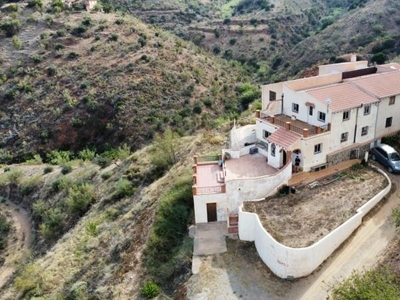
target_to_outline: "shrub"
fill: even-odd
[[[125,20],[123,19],[117,19],[115,22],[115,24],[120,25],[124,24]]]
[[[47,154],[47,159],[51,165],[58,165],[65,164],[71,160],[72,155],[70,151],[60,151],[54,150]]]
[[[7,238],[11,228],[11,225],[4,216],[0,214],[0,250],[3,250],[6,246]]]
[[[63,230],[64,225],[63,222],[63,214],[60,209],[61,208],[50,208],[45,211],[42,216],[42,222],[39,226],[39,230],[41,235],[47,240],[50,240],[55,238],[61,234]]]
[[[82,150],[78,153],[79,158],[85,161],[92,161],[95,157],[96,154],[95,151],[88,148],[86,148]]]
[[[70,178],[66,177],[62,177],[58,178],[51,183],[51,190],[54,192],[59,192],[66,189],[71,186],[73,182],[72,181]]]
[[[352,276],[333,288],[331,295],[332,296],[327,299],[336,300],[365,299],[376,299],[395,300],[400,299],[400,289],[398,285],[398,279],[393,271],[388,268],[381,268],[372,270],[361,273],[353,273]]]
[[[58,29],[56,32],[56,33],[58,37],[62,37],[66,36],[66,34],[64,30],[62,29]]]
[[[12,184],[19,184],[23,174],[22,173],[21,171],[17,170],[16,171],[12,171],[7,173],[7,178],[9,183]]]
[[[19,50],[22,49],[22,43],[18,36],[14,35],[12,38],[12,42],[15,49]]]
[[[4,32],[7,37],[11,37],[17,34],[21,27],[19,20],[15,19],[10,19],[0,24],[0,29]]]
[[[73,51],[71,52],[67,55],[68,60],[69,59],[70,60],[74,60],[78,58],[79,56],[79,54]]]
[[[109,179],[112,175],[112,171],[108,171],[103,173],[102,172],[101,177],[104,181],[105,180]]]
[[[44,168],[43,173],[43,174],[47,174],[52,172],[53,171],[53,167],[49,166],[48,166]]]
[[[68,195],[65,202],[66,202],[68,209],[71,213],[76,215],[80,215],[84,214],[87,210],[89,206],[95,198],[94,190],[92,185],[87,183],[82,184],[74,185],[68,189]]]
[[[37,54],[35,54],[32,56],[32,60],[36,63],[39,63],[43,61],[43,57]]]
[[[94,222],[88,222],[86,225],[86,229],[87,233],[91,236],[96,236],[97,234],[97,224]]]
[[[43,4],[42,0],[29,0],[27,6],[30,8],[35,8],[37,10],[41,10],[43,8]]]
[[[160,288],[155,283],[151,281],[147,281],[142,288],[141,291],[142,296],[143,296],[148,299],[151,299],[159,295],[160,293]]]
[[[72,166],[70,165],[64,165],[62,168],[61,172],[64,176],[65,175],[71,172],[72,170]]]
[[[132,196],[136,191],[136,190],[132,185],[130,181],[124,178],[120,178],[117,183],[116,186],[115,198],[120,199],[126,197]]]
[[[119,37],[118,34],[117,34],[114,33],[110,35],[108,39],[111,41],[117,41]]]

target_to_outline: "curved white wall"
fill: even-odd
[[[378,169],[387,179],[389,183],[387,187],[376,195],[369,201],[357,210],[356,214],[344,223],[317,242],[309,247],[301,248],[293,248],[285,246],[276,241],[263,227],[257,214],[242,211],[242,205],[239,209],[239,236],[241,240],[254,241],[258,252],[262,259],[272,271],[273,273],[282,278],[297,278],[309,275],[339,247],[353,232],[362,222],[362,218],[391,190],[391,182],[388,176],[382,171]]]

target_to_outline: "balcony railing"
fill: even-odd
[[[225,193],[225,185],[221,185],[219,186],[203,187],[199,187],[193,186],[193,195],[203,195],[212,194]]]
[[[197,160],[196,163],[209,162],[217,161],[221,158],[220,157],[219,155],[209,155],[207,156],[197,156]]]

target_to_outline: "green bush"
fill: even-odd
[[[11,225],[4,216],[0,214],[0,250],[3,250],[6,246],[7,238],[11,228]]]
[[[43,173],[43,174],[47,174],[52,172],[53,171],[53,167],[49,166],[48,166],[44,168]]]
[[[178,180],[172,188],[163,194],[159,200],[159,205],[157,209],[155,218],[145,253],[144,261],[148,271],[152,276],[162,281],[168,281],[173,274],[179,269],[179,265],[173,260],[178,256],[182,250],[184,238],[187,233],[187,229],[188,225],[191,221],[193,213],[192,188],[192,180],[190,176],[186,176]]]
[[[141,291],[142,296],[143,296],[148,299],[151,299],[159,295],[160,293],[160,288],[155,283],[151,281],[147,281],[142,288]]]
[[[94,160],[95,156],[96,156],[96,152],[94,150],[87,148],[86,148],[82,150],[78,153],[79,158],[85,161],[90,161]]]
[[[132,185],[132,183],[128,180],[124,178],[120,178],[117,183],[116,186],[116,188],[115,197],[119,199],[126,197],[132,196],[136,191],[136,190]]]
[[[2,23],[0,23],[0,29],[4,32],[7,37],[11,37],[17,34],[21,27],[19,20],[15,19],[11,19],[7,20]]]
[[[109,179],[112,175],[113,174],[112,171],[108,171],[103,173],[102,172],[101,177],[104,181],[105,180]]]
[[[68,194],[65,202],[66,202],[68,209],[72,214],[77,215],[82,215],[88,210],[89,206],[93,201],[95,197],[94,189],[92,185],[87,183],[80,184],[74,185],[68,189]]]
[[[57,165],[65,164],[69,162],[71,160],[72,156],[71,152],[69,151],[60,151],[54,150],[47,154],[47,160],[48,160],[50,164]]]
[[[71,172],[72,170],[72,166],[70,165],[64,165],[61,170],[61,172],[64,176],[65,175]]]
[[[393,271],[388,268],[381,268],[359,273],[353,273],[352,276],[333,288],[329,300],[356,300],[363,299],[378,300],[382,299],[389,300],[396,300],[400,299],[400,293],[399,280]]]
[[[51,190],[54,192],[59,192],[68,188],[73,184],[72,180],[68,177],[61,176],[63,177],[58,178],[51,183]]]

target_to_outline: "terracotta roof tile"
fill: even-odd
[[[352,83],[357,86],[361,89],[379,98],[383,98],[400,94],[400,72],[396,71],[395,72],[391,72],[372,75],[359,78],[353,78],[348,81]]]
[[[375,98],[349,83],[347,82],[345,83],[337,84],[314,89],[308,90],[306,92],[321,103],[326,104],[327,99],[331,99],[329,109],[334,112],[346,110],[357,107],[361,106],[361,104],[368,104],[378,102],[378,99]]]
[[[268,137],[267,136],[267,141],[271,143],[274,143],[286,149],[287,149],[300,139],[301,137],[300,135],[294,132],[282,128],[278,128],[278,130],[273,133]]]

